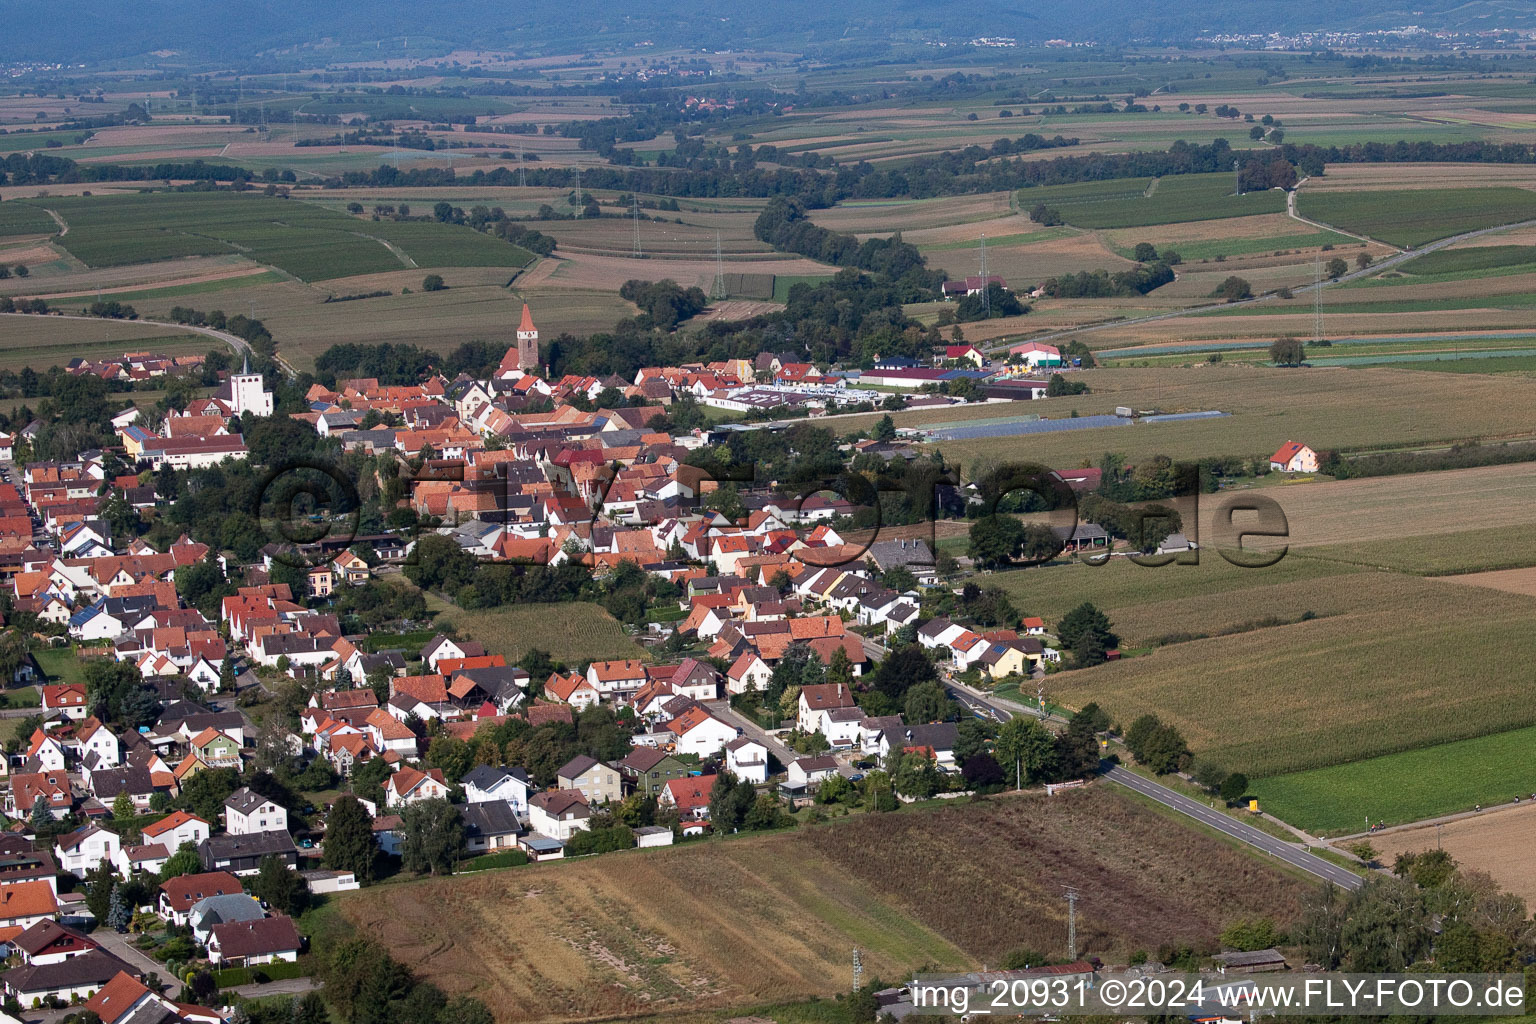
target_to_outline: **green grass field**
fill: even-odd
[[[577,666],[596,660],[644,657],[644,653],[605,610],[596,604],[574,603],[521,605],[480,611],[466,611],[450,604],[433,595],[428,595],[428,608],[439,613],[438,626],[443,629],[449,623],[465,635],[484,644],[488,652],[504,655],[512,665],[531,648],[546,650],[554,660]]]
[[[1536,741],[1536,728],[1524,728],[1308,771],[1257,780],[1251,789],[1265,811],[1315,834],[1336,835],[1364,830],[1366,819],[1392,825],[1498,804],[1536,792],[1536,763],[1527,755]]]
[[[1397,268],[1401,273],[1422,276],[1460,273],[1521,266],[1536,265],[1536,246],[1503,245],[1443,249],[1422,255],[1399,264]]]
[[[1413,190],[1413,202],[1406,202],[1403,191],[1351,191],[1310,193],[1304,190],[1298,196],[1298,211],[1308,218],[1403,247],[1413,247],[1430,241],[1482,228],[1536,219],[1536,192],[1514,187]]]
[[[58,213],[70,227],[58,244],[90,267],[120,266],[199,255],[240,254],[309,282],[418,266],[502,266],[517,269],[532,261],[532,254],[465,227],[426,222],[370,222],[295,200],[235,193],[156,193],[150,194],[25,200],[39,215],[45,209]],[[403,255],[397,255],[386,242],[396,246]]]
[[[1232,174],[1173,175],[1155,181],[1148,179],[1126,179],[1059,186],[1047,186],[1023,189],[1017,195],[1020,209],[1029,210],[1039,203],[1058,209],[1067,223],[1080,227],[1102,229],[1144,226],[1285,212],[1285,194],[1275,190],[1235,196]]]

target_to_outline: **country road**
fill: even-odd
[[[1111,320],[1000,341],[987,346],[987,353],[1000,353],[1019,341],[1046,342],[1081,334],[1179,318],[1236,306],[1246,306],[1276,299],[1267,293],[1234,302],[1216,302],[1137,317]],[[1308,284],[1293,289],[1293,296],[1312,292],[1317,289],[1337,286],[1377,274],[1407,260],[1485,235],[1515,229],[1536,226],[1536,219],[1473,230],[1432,242],[1419,247],[1398,252],[1365,268],[1351,271],[1335,279],[1326,279],[1319,284]],[[1330,225],[1306,221],[1328,230],[1340,231]],[[1277,308],[1276,312],[1287,312],[1287,308]]]
[[[131,321],[125,320],[120,322],[164,327],[169,329],[200,334],[229,345],[237,357],[244,357],[254,354],[249,343],[235,335],[208,327],[141,318]],[[47,318],[95,322],[100,324],[104,318],[86,316],[78,314],[48,313]],[[292,366],[279,356],[275,360],[290,377],[297,376]],[[0,313],[0,317],[18,317],[35,318],[38,314],[12,313]]]
[[[1107,765],[1100,777],[1132,790],[1227,836],[1240,841],[1280,861],[1349,890],[1358,889],[1363,883],[1362,877],[1347,869],[1310,853],[1302,845],[1278,839],[1156,782],[1145,778],[1117,765]],[[951,684],[947,689],[974,713],[983,707],[999,720],[1011,719],[1015,713],[1002,703],[981,695],[976,691]]]

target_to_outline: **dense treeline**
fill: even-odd
[[[806,217],[804,205],[792,200],[776,199],[770,201],[754,223],[754,237],[783,251],[794,252],[822,262],[869,271],[893,280],[924,281],[929,288],[937,288],[944,280],[944,273],[927,271],[924,258],[917,248],[902,241],[899,232],[888,239],[872,238],[860,244],[855,236],[817,226]]]
[[[1056,298],[1098,298],[1143,295],[1174,280],[1174,273],[1167,263],[1159,261],[1111,274],[1103,269],[1066,274],[1048,279],[1041,286],[1045,295]]]
[[[404,386],[418,383],[431,373],[440,373],[450,380],[462,373],[479,378],[487,377],[498,366],[507,346],[487,341],[472,341],[459,345],[448,356],[407,343],[342,343],[329,347],[316,360],[316,379],[329,388],[334,388],[339,380],[354,378],[375,378],[384,386]]]
[[[621,286],[619,295],[639,307],[649,326],[664,330],[671,330],[679,323],[701,312],[708,304],[708,298],[698,286],[684,288],[669,278],[655,283],[632,279]]]
[[[1519,463],[1536,461],[1536,445],[1528,442],[1490,445],[1471,442],[1453,446],[1443,451],[1379,453],[1344,459],[1338,452],[1326,452],[1320,461],[1319,471],[1339,479],[1375,477]]]

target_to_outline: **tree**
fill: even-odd
[[[114,884],[111,888],[108,911],[105,922],[112,929],[121,934],[127,932],[132,916],[132,912],[123,894],[121,884]]]
[[[874,440],[884,442],[894,441],[897,436],[896,428],[892,417],[887,412],[877,423],[871,432],[871,436]]]
[[[1016,788],[1042,780],[1050,774],[1054,751],[1054,741],[1049,731],[1034,716],[1016,715],[1001,726],[994,745],[995,757],[1006,778],[1014,781]]]
[[[745,821],[748,811],[752,809],[756,796],[756,790],[748,780],[739,780],[730,770],[718,773],[711,788],[709,804],[710,821],[717,833],[728,834],[741,828]]]
[[[98,921],[106,922],[111,907],[111,897],[118,882],[109,863],[104,860],[87,872],[84,879],[87,907]]]
[[[115,797],[112,806],[112,817],[115,822],[121,822],[126,821],[136,816],[136,811],[132,799],[125,790]]]
[[[373,879],[376,850],[372,829],[372,820],[367,811],[355,796],[343,795],[334,802],[326,818],[323,864],[329,869],[353,872],[360,883],[366,884]]]
[[[1086,638],[1091,638],[1105,651],[1117,648],[1119,644],[1119,636],[1112,631],[1112,624],[1106,615],[1090,602],[1084,602],[1065,615],[1057,626],[1057,635],[1064,645],[1076,654],[1080,644]]]
[[[891,776],[893,786],[900,794],[921,799],[930,798],[942,788],[942,781],[933,758],[922,752],[912,751],[901,755]]]
[[[1344,259],[1340,257],[1334,257],[1328,261],[1324,268],[1327,275],[1331,280],[1337,280],[1348,272],[1348,265]]]
[[[1235,920],[1221,933],[1220,940],[1223,947],[1244,952],[1268,949],[1280,944],[1286,938],[1279,931],[1273,921],[1268,918],[1244,919]]]
[[[289,916],[297,917],[309,905],[309,891],[303,877],[275,855],[267,855],[261,862],[258,874],[251,885],[251,893],[274,909]]]
[[[1229,804],[1238,803],[1247,792],[1249,780],[1243,773],[1233,772],[1223,779],[1219,787],[1219,794],[1223,800]]]
[[[441,275],[433,273],[428,275],[423,279],[421,287],[423,291],[430,292],[445,290],[446,286],[444,280]]]
[[[908,644],[892,651],[878,666],[871,682],[873,688],[895,701],[904,703],[907,691],[916,684],[937,679],[936,670],[923,649],[918,644]]]
[[[1126,732],[1125,741],[1127,747],[1138,762],[1149,768],[1157,774],[1165,774],[1180,769],[1189,757],[1187,746],[1181,734],[1172,726],[1164,724],[1155,715],[1145,714],[1136,719]]]
[[[980,568],[988,569],[1007,564],[1021,554],[1024,537],[1024,524],[1012,515],[994,514],[979,518],[970,527],[967,553]]]
[[[1138,262],[1151,262],[1158,259],[1158,252],[1156,248],[1152,243],[1146,242],[1140,242],[1135,245],[1132,258]]]
[[[992,754],[985,752],[980,752],[965,759],[962,765],[962,775],[970,788],[980,790],[1003,785],[1006,780],[1004,772]]]
[[[1236,302],[1253,297],[1250,284],[1243,278],[1234,275],[1227,277],[1212,295],[1221,298],[1230,303]]]
[[[1290,367],[1302,365],[1306,359],[1304,344],[1299,338],[1278,338],[1272,342],[1269,348],[1270,361],[1277,366]]]
[[[464,829],[459,811],[445,799],[437,798],[406,805],[402,812],[402,866],[407,870],[435,875],[451,873],[464,848]]]
[[[157,878],[162,882],[185,875],[201,873],[203,869],[201,859],[194,845],[188,842],[182,844],[175,853],[170,856],[162,867]]]
[[[910,724],[920,724],[947,720],[953,713],[954,705],[941,684],[937,680],[920,683],[910,688],[907,693],[904,706],[906,721]]]
[[[1355,264],[1358,269],[1368,269],[1373,263],[1373,258],[1368,252],[1361,252],[1356,256]]]
[[[853,784],[844,776],[840,774],[832,774],[823,779],[818,787],[815,798],[817,803],[826,804],[832,804],[842,802],[850,798],[853,794]]]

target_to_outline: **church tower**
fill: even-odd
[[[535,372],[539,366],[538,332],[532,320],[529,306],[524,302],[521,321],[516,333],[518,368],[528,372]]]

